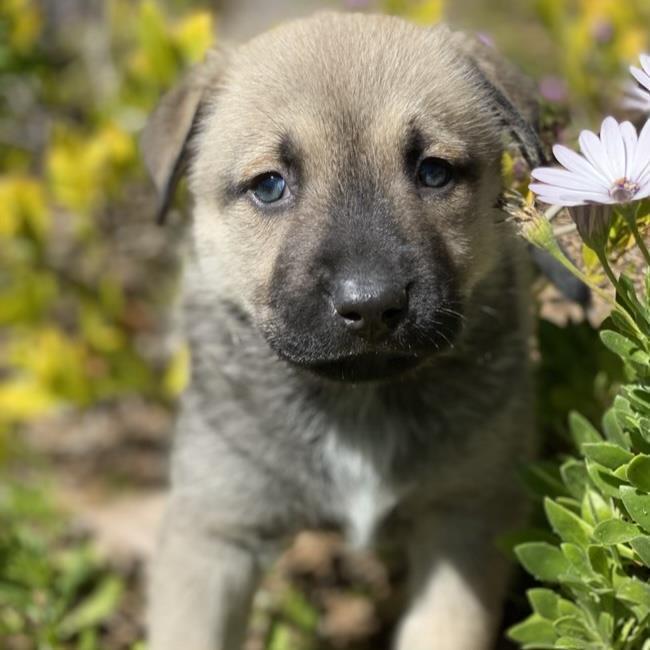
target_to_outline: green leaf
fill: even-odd
[[[650,427],[646,430],[641,429],[640,423],[636,423],[629,427],[629,433],[632,445],[639,453],[650,454]]]
[[[569,426],[576,448],[580,450],[582,445],[586,443],[595,443],[602,442],[602,437],[595,427],[583,416],[579,413],[574,411],[569,414]]]
[[[627,470],[630,463],[625,464],[620,466],[615,470],[613,472],[614,476],[625,482],[629,482],[627,476]]]
[[[609,317],[617,330],[623,333],[632,337],[636,336],[636,332],[631,326],[627,319],[622,316],[618,311],[615,310],[611,312]]]
[[[640,431],[640,435],[642,436],[644,440],[650,444],[650,418],[640,417],[638,421],[638,426]]]
[[[627,470],[627,478],[633,485],[642,490],[650,493],[650,455],[638,454],[629,464]]]
[[[580,576],[587,580],[594,578],[594,576],[590,565],[588,561],[586,552],[584,548],[576,544],[570,543],[562,543],[561,548],[562,552],[569,561]]]
[[[562,478],[570,494],[576,498],[582,499],[586,489],[590,483],[588,474],[584,463],[574,459],[570,459],[561,466],[560,470]]]
[[[623,465],[631,461],[634,455],[616,444],[608,442],[602,442],[598,443],[586,443],[581,446],[582,453],[588,458],[609,469],[614,470]]]
[[[631,310],[634,319],[641,327],[648,324],[644,322],[645,320],[645,310],[637,295],[635,285],[631,278],[624,274],[621,274],[618,279],[617,301],[619,302],[622,296],[625,300],[621,303]]]
[[[632,408],[637,411],[641,416],[650,415],[650,393],[647,387],[641,384],[633,384],[622,387],[622,391],[629,400]]]
[[[618,423],[621,428],[627,427],[631,417],[634,418],[634,414],[631,407],[630,401],[621,395],[617,395],[614,399],[613,407],[609,410],[613,410],[616,416]]]
[[[616,332],[610,330],[606,330],[599,333],[601,340],[606,347],[619,356],[626,362],[634,365],[635,367],[640,366],[650,366],[650,357],[639,343]]]
[[[638,527],[631,523],[625,522],[619,519],[612,519],[607,521],[604,521],[597,525],[593,533],[593,537],[596,542],[607,545],[614,545],[627,542],[639,536],[641,532]]]
[[[603,429],[607,438],[610,442],[618,445],[629,451],[630,449],[630,442],[629,437],[621,427],[620,420],[615,408],[610,408],[603,417],[602,423]]]
[[[542,588],[535,588],[527,591],[526,594],[533,610],[543,618],[553,620],[558,617],[558,603],[560,598],[556,593],[551,590]]]
[[[557,650],[590,650],[589,645],[587,641],[570,636],[563,636],[558,638],[554,646]]]
[[[583,618],[573,615],[559,618],[554,623],[554,628],[558,636],[562,637],[566,636],[574,638],[578,640],[590,641],[592,637],[586,624]]]
[[[110,576],[103,581],[91,595],[87,598],[63,620],[60,626],[60,631],[64,638],[70,637],[84,629],[97,625],[110,616],[116,609],[121,599],[124,587],[123,583],[118,577]]]
[[[516,547],[515,552],[520,562],[526,570],[538,579],[542,581],[551,582],[559,582],[561,576],[571,572],[571,565],[558,548],[547,543],[531,542]]]
[[[635,578],[623,578],[620,582],[616,590],[616,596],[620,599],[635,604],[640,605],[650,611],[650,585]]]
[[[586,463],[588,472],[591,479],[604,495],[617,498],[620,498],[619,489],[624,483],[621,479],[617,478],[609,469],[595,462],[588,460]]]
[[[598,629],[600,636],[604,639],[609,642],[613,639],[614,629],[614,618],[610,613],[606,612],[601,612],[598,618]]]
[[[603,577],[609,583],[611,576],[611,569],[612,565],[610,553],[602,546],[590,545],[587,551],[590,564],[594,572]]]
[[[579,607],[572,602],[566,599],[562,598],[558,603],[558,612],[559,616],[582,616],[582,612]]]
[[[571,511],[548,498],[544,500],[544,506],[547,517],[553,529],[564,541],[577,544],[586,547],[589,542],[592,532],[592,527]]]
[[[589,488],[584,495],[581,506],[581,516],[586,522],[594,526],[601,522],[613,518],[613,513],[609,501],[602,497],[595,489]]]
[[[507,630],[507,636],[511,639],[521,644],[553,644],[557,637],[551,622],[535,613],[519,624],[513,626]]]
[[[641,536],[631,540],[630,544],[644,564],[648,567],[650,567],[650,537],[646,536]]]
[[[644,494],[632,487],[623,485],[620,489],[620,494],[626,509],[633,520],[643,528],[645,532],[650,532],[650,495]]]

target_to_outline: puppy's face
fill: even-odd
[[[218,84],[205,93],[196,135],[189,183],[196,202],[194,230],[196,249],[208,292],[238,303],[282,359],[330,378],[355,381],[386,378],[413,368],[451,345],[461,330],[464,309],[474,286],[492,270],[498,251],[500,213],[493,208],[499,193],[502,126],[448,29],[425,30],[392,18],[324,15],[269,32],[233,53]]]

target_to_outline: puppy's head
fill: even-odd
[[[538,155],[535,136],[523,115],[533,109],[523,99],[528,88],[493,52],[443,27],[425,29],[389,17],[326,14],[271,30],[225,57],[213,55],[163,100],[144,133],[145,158],[162,193],[164,211],[185,153],[190,149],[190,187],[195,201],[194,240],[206,290],[215,292],[215,299],[236,301],[282,359],[335,379],[381,379],[413,368],[452,343],[461,328],[462,315],[475,287],[498,263],[503,216],[494,208],[501,190],[500,160],[507,132],[519,142],[531,160]]]

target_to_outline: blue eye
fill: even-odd
[[[441,188],[449,184],[453,179],[453,169],[450,163],[442,159],[433,157],[429,157],[422,161],[418,170],[417,175],[419,182],[426,187],[435,188]]]
[[[273,203],[278,201],[285,195],[286,187],[286,183],[283,177],[279,174],[275,172],[270,172],[262,175],[255,179],[251,187],[252,194],[262,203]]]

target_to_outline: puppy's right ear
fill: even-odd
[[[222,54],[214,50],[209,52],[205,60],[191,68],[180,81],[180,82],[164,95],[150,117],[141,135],[140,146],[144,162],[158,193],[158,204],[156,212],[156,219],[159,224],[163,224],[179,180],[185,171],[189,146],[198,126],[202,108],[209,92],[215,89],[221,76],[224,65]]]
[[[452,36],[458,48],[466,57],[478,86],[482,87],[490,101],[492,110],[498,115],[505,129],[518,145],[521,152],[531,169],[545,163],[545,155],[538,133],[539,109],[536,86],[492,46],[486,44],[477,37],[461,32],[454,32]]]

